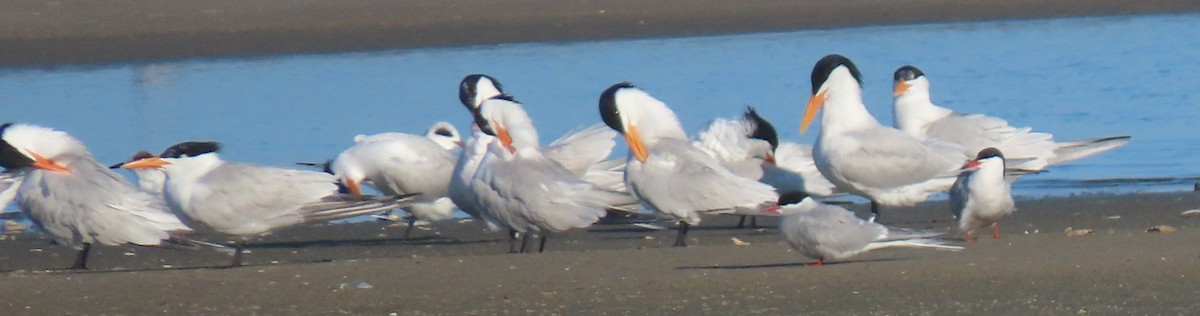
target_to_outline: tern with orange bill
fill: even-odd
[[[402,196],[419,193],[405,209],[409,214],[408,225],[403,238],[408,239],[417,219],[428,221],[446,220],[454,217],[453,213],[457,208],[447,195],[451,175],[455,164],[456,144],[448,139],[457,136],[457,130],[443,122],[434,126],[423,136],[393,132],[370,135],[359,135],[354,138],[355,144],[340,153],[329,165],[329,169],[346,187],[351,195],[362,196],[362,185],[370,185],[385,195]],[[440,138],[447,140],[439,143]]]
[[[778,197],[775,189],[766,184],[734,174],[718,160],[692,144],[683,130],[674,112],[665,104],[631,83],[623,82],[609,87],[601,94],[599,102],[600,115],[608,126],[623,134],[630,151],[626,162],[625,181],[628,188],[639,198],[645,206],[658,212],[678,218],[678,233],[674,246],[685,246],[688,227],[701,223],[700,214],[727,214],[766,215],[765,210],[773,206]]]
[[[1002,152],[996,148],[990,147],[980,151],[975,159],[967,163],[964,167],[950,191],[950,201],[952,213],[959,219],[959,229],[965,233],[965,240],[971,241],[973,232],[991,224],[993,232],[993,239],[1000,239],[998,221],[1011,214],[1016,210],[1012,196],[1010,184],[1006,181],[1004,172],[1006,160]]]
[[[1021,128],[1013,127],[1005,120],[987,115],[959,113],[936,105],[931,101],[930,82],[924,73],[916,67],[907,65],[896,70],[893,77],[894,115],[894,127],[920,140],[934,138],[961,145],[964,153],[969,156],[989,147],[995,147],[1007,156],[1012,164],[1009,168],[1036,171],[1041,170],[1048,166],[1072,161],[1120,147],[1130,142],[1130,136],[1103,137],[1062,142],[1056,142],[1050,133],[1033,132],[1029,127]]]
[[[896,206],[909,206],[925,200],[931,193],[947,191],[953,183],[959,167],[969,159],[958,146],[937,140],[921,141],[895,129],[880,124],[868,111],[862,100],[862,75],[852,61],[841,55],[832,54],[824,57],[815,64],[811,75],[812,91],[801,125],[802,132],[806,131],[818,110],[824,109],[818,137],[814,145],[813,156],[817,167],[826,178],[843,190],[870,199],[874,218],[879,215],[879,205]]]
[[[26,174],[17,192],[18,205],[27,215],[59,244],[77,248],[79,252],[72,269],[86,269],[88,255],[93,244],[110,245],[134,244],[144,246],[156,246],[171,239],[173,234],[192,231],[180,219],[170,212],[162,200],[149,193],[140,191],[115,172],[97,162],[82,143],[65,132],[35,125],[6,123],[0,126],[0,166],[8,170],[21,170]]]
[[[489,144],[471,180],[473,195],[477,197],[482,217],[489,222],[524,235],[526,243],[531,233],[540,235],[539,253],[544,251],[548,235],[570,229],[588,227],[605,215],[607,209],[613,207],[608,202],[619,198],[622,193],[604,189],[583,180],[556,160],[546,157],[540,147],[537,132],[521,104],[507,95],[500,95],[483,101],[476,117],[476,123],[483,132],[496,138]],[[522,252],[527,248],[523,241]]]
[[[236,236],[234,257],[231,266],[241,266],[246,240],[279,228],[308,223],[322,222],[356,216],[382,213],[393,209],[407,206],[413,195],[376,197],[340,194],[336,176],[322,172],[261,166],[223,161],[217,153],[221,145],[215,142],[183,142],[170,147],[157,157],[151,157],[123,164],[124,169],[159,168],[167,175],[163,193],[168,205],[175,211],[185,215],[193,222],[202,224],[217,232]]]

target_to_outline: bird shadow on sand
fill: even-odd
[[[685,266],[675,268],[678,270],[738,270],[755,269],[774,268],[797,267],[804,267],[815,266],[815,262],[790,262],[788,263],[779,263],[748,265],[723,265],[701,266]],[[881,259],[874,259],[864,260],[846,261],[826,262],[824,265],[828,266],[835,265],[872,262],[883,262],[901,260],[892,258],[885,258]]]

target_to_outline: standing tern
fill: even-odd
[[[675,246],[686,246],[686,234],[689,226],[701,223],[699,213],[714,214],[761,214],[764,209],[771,207],[778,198],[775,189],[763,183],[736,175],[714,158],[692,144],[688,139],[675,114],[662,102],[630,83],[622,82],[607,88],[599,98],[599,108],[602,119],[611,128],[623,134],[630,151],[626,162],[625,179],[627,186],[647,207],[679,219],[679,228]]]
[[[81,142],[64,132],[34,125],[6,123],[0,126],[0,166],[10,170],[23,170],[25,177],[17,192],[18,205],[31,219],[60,244],[69,245],[80,250],[72,269],[86,269],[87,258],[92,244],[110,245],[133,244],[145,246],[156,246],[171,238],[171,234],[191,231],[159,199],[148,193],[140,191],[115,172],[97,162]]]
[[[602,188],[624,192],[629,192],[624,186],[623,173],[624,168],[623,161],[618,159],[607,160],[615,144],[617,133],[607,128],[602,124],[596,124],[585,128],[571,131],[540,149],[545,156],[558,162],[581,178]],[[473,74],[465,77],[460,85],[460,101],[475,117],[482,101],[504,94],[502,86],[495,78],[480,74]],[[608,203],[621,212],[634,211],[639,202],[630,194],[614,197],[614,200]]]
[[[174,210],[218,232],[240,237],[235,243],[235,252],[231,266],[240,266],[246,240],[278,228],[307,223],[321,222],[356,216],[385,212],[394,208],[407,206],[413,195],[398,197],[359,197],[338,193],[337,178],[329,173],[223,162],[217,154],[220,144],[213,142],[185,142],[170,147],[158,156],[122,164],[124,169],[161,168],[167,176],[163,193],[168,205]]]
[[[772,124],[757,113],[752,107],[748,107],[742,117],[735,119],[719,118],[712,121],[695,134],[693,144],[718,160],[736,174],[771,185],[779,192],[804,192],[810,195],[829,196],[835,194],[836,186],[823,176],[816,167],[811,154],[811,147],[791,142],[780,142],[778,135]],[[743,215],[737,227],[742,228],[747,216]],[[751,217],[751,227],[756,226],[755,217]]]
[[[993,230],[993,239],[1000,239],[998,224],[999,220],[1011,214],[1016,210],[1009,183],[1004,178],[1005,159],[1001,151],[995,148],[989,147],[980,151],[975,160],[967,163],[964,167],[950,191],[950,198],[951,210],[959,220],[959,229],[965,233],[965,240],[972,241],[972,232],[990,224]]]
[[[521,234],[537,233],[541,236],[539,252],[544,251],[545,243],[549,234],[573,228],[586,228],[604,216],[611,200],[620,193],[603,189],[581,179],[558,161],[546,157],[541,150],[536,130],[521,104],[504,94],[484,101],[479,108],[476,125],[484,132],[497,138],[489,144],[476,171],[470,180],[481,207],[482,217],[488,221],[508,228]]]
[[[832,54],[824,57],[817,62],[812,71],[812,95],[808,103],[801,125],[802,132],[806,131],[815,114],[821,109],[825,110],[813,154],[816,165],[824,176],[843,190],[870,199],[873,219],[879,215],[879,204],[891,206],[908,206],[923,201],[932,193],[946,191],[952,185],[959,168],[968,158],[958,147],[943,141],[931,140],[923,142],[895,129],[880,124],[867,110],[862,101],[861,73],[849,59],[840,55]]]
[[[781,197],[777,211],[783,216],[780,225],[780,232],[794,249],[803,255],[818,260],[815,266],[823,266],[825,261],[843,259],[874,250],[895,247],[930,248],[955,251],[963,249],[959,246],[946,245],[940,240],[930,238],[944,234],[936,231],[916,231],[886,227],[880,224],[858,218],[850,211],[838,206],[823,204],[802,193],[789,193]]]
[[[921,70],[913,66],[905,65],[894,72],[894,123],[895,127],[920,140],[935,138],[961,145],[965,154],[970,156],[988,147],[996,147],[1007,155],[1013,164],[1010,168],[1038,171],[1049,165],[1064,163],[1120,147],[1130,142],[1130,136],[1105,137],[1064,142],[1055,142],[1051,134],[1031,131],[1029,127],[1021,128],[1012,127],[1004,119],[978,114],[962,114],[936,105],[931,101],[929,80]]]
[[[568,133],[541,150],[550,159],[558,161],[574,173],[602,188],[606,188],[627,193],[623,179],[623,164],[619,161],[604,161],[611,152],[616,134],[599,124],[589,128]],[[495,138],[479,130],[477,126],[472,126],[472,137],[463,142],[463,149],[460,153],[451,179],[449,197],[460,209],[476,218],[483,219],[493,229],[500,229],[497,223],[488,222],[482,215],[480,197],[474,195],[474,184],[470,180],[474,175],[490,144]],[[504,94],[502,85],[493,77],[482,74],[472,74],[464,77],[459,86],[459,100],[468,111],[473,119],[478,116],[479,108],[483,101]],[[631,211],[639,203],[633,195],[626,194],[609,203],[620,211]],[[510,252],[516,252],[515,243],[517,231],[509,230]]]
[[[368,181],[375,188],[384,194],[398,196],[419,193],[404,210],[410,213],[404,239],[408,238],[417,219],[436,221],[452,218],[456,205],[447,197],[450,179],[455,163],[455,155],[448,146],[453,146],[453,142],[441,143],[436,139],[446,139],[458,134],[452,126],[435,125],[425,136],[400,133],[386,133],[356,136],[354,145],[341,152],[329,165],[330,170],[347,187],[350,194],[362,195],[360,184]]]

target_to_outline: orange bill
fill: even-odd
[[[355,181],[351,179],[342,179],[345,184],[350,194],[354,196],[361,196],[362,194],[361,189],[358,183]]]
[[[123,164],[120,168],[127,169],[149,169],[160,168],[171,163],[163,160],[158,157],[150,157],[148,158],[141,159]]]
[[[67,167],[60,165],[50,160],[35,153],[31,153],[35,159],[33,167],[41,169],[60,172],[69,173],[70,171]]]
[[[773,152],[768,152],[765,158],[765,161],[772,164],[776,164],[776,161],[775,156]]]
[[[497,137],[501,142],[504,147],[510,151],[510,153],[515,153],[515,149],[512,145],[512,140],[511,136],[507,131],[507,129],[502,126],[498,125],[494,125],[496,130]]]
[[[967,162],[962,168],[962,170],[973,170],[978,168],[981,164],[978,160],[974,160]]]
[[[900,81],[895,84],[893,96],[895,97],[899,97],[901,95],[908,89],[912,86],[903,81]]]
[[[635,157],[641,162],[645,162],[648,156],[648,151],[645,147],[645,144],[641,140],[635,125],[629,125],[624,136],[626,141]]]
[[[826,93],[827,92],[823,91],[811,97],[806,108],[805,114],[802,120],[801,131],[802,134],[806,132],[812,120],[816,114],[823,105],[826,98]]]

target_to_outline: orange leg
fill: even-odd
[[[818,261],[817,262],[813,264],[809,264],[809,266],[813,266],[820,267],[824,266],[824,259],[818,259]]]
[[[992,227],[993,229],[993,238],[994,240],[998,240],[1001,239],[998,227],[998,221],[997,223],[993,223]]]
[[[966,242],[970,242],[974,240],[973,239],[970,232],[966,232],[965,235],[965,240]]]

